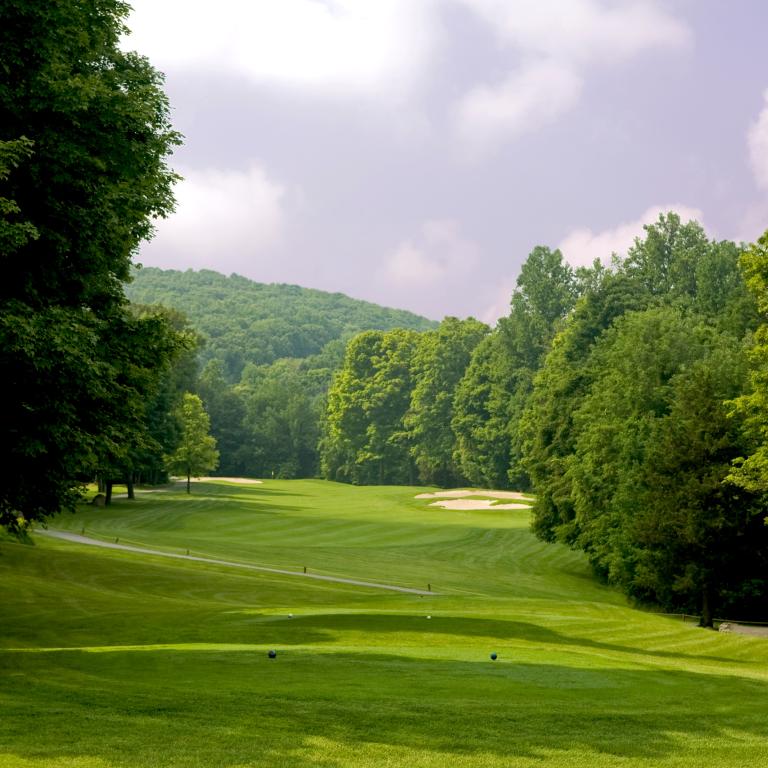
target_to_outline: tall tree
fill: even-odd
[[[416,332],[398,329],[389,332],[371,331],[357,335],[348,344],[342,369],[335,378],[328,395],[328,401],[321,448],[322,470],[325,477],[357,484],[412,483],[415,479],[415,470],[410,453],[404,419],[409,407],[414,384],[413,358],[421,336]]]
[[[526,402],[531,392],[533,379],[561,321],[572,308],[577,296],[578,284],[575,275],[558,250],[536,246],[522,267],[512,299],[509,317],[501,319],[492,336],[478,346],[463,380],[457,389],[453,421],[453,428],[457,438],[455,456],[461,470],[471,482],[499,487],[527,487],[528,478],[522,463],[520,422]]]
[[[723,604],[723,594],[734,587],[733,571],[741,569],[746,554],[740,543],[750,531],[755,555],[766,550],[758,500],[725,481],[733,460],[744,447],[741,425],[729,417],[725,401],[743,389],[746,369],[741,343],[672,308],[658,308],[626,315],[600,341],[593,360],[596,372],[592,387],[575,416],[578,436],[568,471],[572,478],[577,544],[585,550],[598,571],[636,597],[687,610],[702,610],[702,624],[711,625],[714,607]]]
[[[511,395],[509,388],[507,350],[502,344],[500,333],[496,331],[481,341],[474,351],[464,375],[456,388],[451,426],[455,439],[453,458],[458,470],[471,484],[483,487],[504,488],[509,484],[508,473],[510,458],[509,403]]]
[[[317,471],[317,452],[321,399],[312,394],[312,387],[298,360],[275,361],[271,366],[247,366],[237,392],[244,405],[245,413],[243,425],[249,437],[251,473],[257,476],[275,476],[285,478],[313,476]]]
[[[151,309],[130,306],[110,318],[108,338],[104,339],[101,348],[108,360],[109,369],[113,372],[110,396],[103,404],[103,410],[99,415],[105,426],[96,448],[99,474],[106,484],[107,504],[111,498],[111,485],[115,478],[122,478],[128,486],[129,497],[133,497],[134,475],[150,456],[160,454],[161,446],[150,428],[149,410],[158,395],[163,381],[186,353],[194,351],[195,335],[174,328],[167,312],[160,308]]]
[[[11,254],[39,235],[38,231],[31,223],[20,218],[20,208],[15,200],[0,196],[0,254]],[[0,140],[0,183],[7,182],[12,170],[32,155],[33,142],[24,137],[14,140]]]
[[[186,393],[180,406],[176,413],[180,428],[180,442],[174,453],[168,457],[168,468],[170,472],[185,476],[187,493],[191,493],[191,477],[203,475],[215,470],[218,465],[219,454],[216,448],[216,440],[210,434],[210,420],[199,397],[191,393]]]
[[[178,409],[184,394],[195,387],[198,371],[197,355],[202,343],[201,337],[192,329],[188,320],[182,313],[165,307],[130,304],[129,308],[131,313],[140,319],[154,318],[156,323],[166,326],[174,342],[169,355],[152,354],[151,347],[140,350],[140,357],[156,369],[151,391],[143,396],[145,438],[138,451],[132,452],[129,465],[125,469],[125,481],[130,487],[132,480],[155,484],[166,482],[165,456],[172,452],[178,443],[179,435],[178,422],[173,413]]]
[[[576,532],[572,525],[574,517],[571,482],[566,472],[575,448],[576,430],[572,418],[590,389],[595,371],[589,362],[595,343],[614,321],[629,311],[644,309],[653,299],[634,276],[598,269],[561,331],[557,335],[534,380],[533,389],[522,416],[520,429],[523,464],[536,493],[532,529],[546,541],[558,540],[573,543]]]
[[[755,298],[762,322],[756,330],[750,352],[751,374],[751,390],[741,395],[734,403],[736,409],[746,420],[753,443],[750,450],[737,459],[731,478],[735,483],[754,493],[768,494],[768,230],[741,258],[748,288]]]
[[[738,337],[755,324],[756,311],[739,269],[740,248],[731,242],[711,242],[696,222],[682,223],[678,215],[670,213],[661,215],[658,221],[645,227],[645,237],[636,239],[626,259],[613,258],[613,269],[600,268],[579,276],[584,286],[583,296],[570,315],[536,379],[532,395],[523,418],[523,463],[530,475],[537,497],[534,514],[534,530],[545,539],[571,541],[575,535],[572,491],[565,470],[573,452],[576,435],[572,417],[590,388],[594,369],[588,362],[595,344],[606,330],[626,312],[662,305],[674,305],[696,314],[706,323]]]
[[[211,433],[216,439],[220,457],[219,471],[225,476],[260,476],[260,473],[253,463],[254,448],[252,435],[245,425],[246,411],[245,399],[242,393],[226,381],[223,362],[213,358],[206,365],[199,378],[196,389],[211,420]]]
[[[451,427],[454,399],[457,386],[466,371],[472,352],[490,330],[486,325],[471,318],[464,321],[449,317],[445,319],[437,330],[424,334],[414,357],[415,384],[409,409],[404,422],[408,432],[411,453],[416,464],[420,482],[442,486],[456,485],[464,480],[454,460],[455,437]]]
[[[27,1],[0,4],[0,164],[6,169],[0,173],[0,268],[0,369],[11,393],[5,400],[0,449],[0,521],[12,527],[55,513],[77,498],[77,480],[97,470],[103,446],[114,440],[113,427],[102,415],[114,408],[114,399],[122,396],[123,369],[110,358],[114,324],[122,324],[123,284],[139,241],[152,233],[152,220],[171,211],[174,176],[165,161],[180,137],[170,128],[168,105],[160,76],[143,57],[121,51],[120,43],[129,6],[119,0],[62,0],[53,4]]]

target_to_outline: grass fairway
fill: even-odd
[[[409,488],[356,488],[315,481],[269,482],[252,487],[220,482],[194,485],[191,498],[183,490],[145,494],[133,501],[118,499],[109,510],[90,508],[56,519],[54,527],[110,541],[295,571],[297,576],[280,575],[106,549],[36,536],[34,547],[0,542],[0,768],[272,767],[347,766],[458,768],[505,766],[768,766],[768,640],[709,632],[674,619],[633,610],[618,593],[594,583],[582,556],[559,546],[541,544],[529,532],[526,510],[448,511],[430,507]],[[430,584],[435,594],[422,596],[303,578],[304,566],[309,572],[424,589]]]

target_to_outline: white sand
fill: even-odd
[[[493,504],[493,500],[484,499],[452,499],[433,502],[428,506],[436,506],[444,509],[457,510],[482,510],[486,509],[499,510],[531,509],[529,505],[516,503],[500,504]]]
[[[263,484],[262,480],[248,478],[228,477],[194,477],[193,480],[206,482],[223,481],[244,484]]]
[[[519,492],[507,491],[498,491],[478,489],[469,490],[465,489],[459,489],[455,490],[450,490],[419,494],[414,497],[418,499],[441,498],[459,499],[470,496],[484,496],[493,499],[525,499],[526,495]]]

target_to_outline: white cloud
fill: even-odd
[[[214,268],[222,272],[247,271],[248,264],[264,250],[273,246],[279,241],[283,229],[285,189],[271,178],[256,164],[244,172],[209,170],[189,172],[176,188],[177,210],[167,219],[158,221],[156,237],[142,248],[141,259],[145,264],[172,268]]]
[[[687,26],[663,10],[652,0],[637,0],[619,3],[607,3],[600,0],[514,0],[459,0],[488,23],[502,41],[530,54],[552,57],[575,63],[584,63],[602,59],[612,63],[618,60],[628,59],[652,47],[682,47],[691,44],[691,32]]]
[[[660,213],[672,211],[678,214],[682,221],[695,220],[703,225],[703,214],[701,210],[684,205],[667,205],[648,208],[637,220],[620,224],[614,228],[595,233],[589,228],[578,229],[568,234],[558,246],[566,260],[574,267],[591,265],[596,258],[605,264],[609,264],[613,252],[623,256],[633,244],[635,238],[643,235],[643,226],[657,222]]]
[[[457,105],[456,124],[459,135],[475,153],[487,151],[497,144],[553,121],[576,104],[582,90],[582,79],[571,70],[552,61],[539,61],[531,64],[507,77],[503,83],[495,87],[479,86],[468,92]]]
[[[479,258],[479,250],[477,245],[463,237],[456,222],[450,219],[427,220],[422,226],[419,237],[415,240],[406,240],[395,249],[380,271],[380,276],[392,283],[409,288],[435,287],[448,280],[454,280],[467,275]]]
[[[163,71],[183,69],[243,77],[260,84],[348,98],[404,102],[417,93],[437,60],[436,53],[444,39],[442,14],[451,3],[461,5],[486,23],[489,31],[524,60],[523,67],[494,82],[480,83],[469,89],[454,112],[459,136],[475,145],[487,135],[497,142],[551,121],[577,104],[588,64],[629,59],[653,47],[680,48],[691,40],[690,29],[651,0],[615,3],[604,0],[342,0],[146,0],[133,0],[134,11],[127,22],[133,33],[125,44],[145,54]]]
[[[511,48],[521,55],[524,63],[499,83],[474,87],[458,102],[454,122],[458,137],[469,142],[473,150],[516,138],[521,134],[552,122],[578,103],[589,67],[597,65],[608,66],[634,57],[652,48],[684,48],[691,43],[691,33],[687,26],[658,7],[653,0],[637,0],[620,4],[609,4],[596,0],[457,0],[486,22],[502,44]]]
[[[748,133],[748,145],[750,161],[755,180],[758,186],[763,189],[768,189],[768,89],[763,95],[766,102],[756,121],[750,127]]]
[[[134,11],[127,25],[134,31],[125,45],[146,54],[160,69],[173,68],[199,69],[240,75],[260,83],[336,90],[342,93],[400,93],[413,87],[424,72],[439,31],[433,12],[434,0],[323,0],[220,0],[214,3],[204,0],[133,0]]]

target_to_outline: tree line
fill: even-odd
[[[421,318],[367,306],[368,318],[349,321],[350,301],[336,294],[330,306],[315,291],[304,307],[291,305],[301,327],[297,333],[277,310],[286,292],[257,289],[267,314],[250,318],[235,311],[254,290],[243,278],[228,278],[240,293],[205,326],[204,368],[198,376],[201,335],[194,318],[125,294],[138,244],[152,234],[154,219],[172,213],[175,176],[166,161],[181,138],[172,128],[161,76],[145,58],[120,48],[128,6],[119,0],[42,4],[29,0],[0,7],[0,367],[7,392],[0,441],[0,525],[15,531],[75,504],[87,479],[161,482],[171,467],[188,475],[217,463],[216,449],[206,434],[208,417],[220,452],[222,473],[290,477],[316,475],[351,483],[467,484],[532,489],[537,495],[532,528],[545,541],[560,541],[584,550],[597,573],[639,600],[700,613],[708,624],[716,611],[768,619],[766,495],[768,468],[768,233],[750,247],[709,239],[698,224],[663,214],[622,258],[573,271],[557,250],[537,246],[522,267],[507,315],[492,329],[475,320],[446,319],[437,327]],[[204,274],[215,292],[225,278]],[[175,273],[172,283],[191,280],[189,273]]]
[[[711,624],[715,612],[768,619],[768,527],[766,523],[768,404],[768,325],[768,234],[750,248],[708,238],[700,226],[669,213],[647,228],[625,257],[573,271],[558,251],[537,246],[523,265],[507,316],[491,331],[475,321],[445,320],[438,330],[417,334],[400,331],[364,333],[349,342],[341,369],[330,387],[320,446],[322,473],[326,478],[356,483],[466,484],[534,490],[533,530],[542,540],[563,542],[585,551],[596,573],[640,601],[702,615],[703,624]]]
[[[198,357],[204,367],[211,360],[219,360],[221,373],[230,385],[241,382],[246,366],[267,366],[285,359],[304,359],[324,354],[327,347],[332,350],[363,330],[401,327],[425,331],[435,326],[434,322],[406,311],[387,308],[343,295],[291,285],[259,283],[235,274],[227,276],[210,270],[167,270],[145,267],[134,271],[125,291],[129,299],[140,304],[165,305],[180,311],[188,318],[204,341]]]
[[[30,523],[71,507],[81,498],[83,483],[99,476],[108,491],[113,480],[158,479],[166,475],[166,455],[175,451],[185,424],[176,417],[185,390],[194,387],[197,335],[180,314],[165,308],[129,304],[124,292],[138,244],[152,234],[154,220],[173,211],[172,187],[177,178],[166,161],[182,138],[172,128],[161,76],[144,57],[123,50],[120,43],[129,6],[118,0],[103,0],[93,3],[63,0],[55,3],[19,2],[0,5],[0,255],[3,278],[0,282],[0,367],[6,395],[0,431],[0,526],[20,534]]]
[[[196,355],[201,370],[186,387],[202,398],[220,453],[219,471],[222,475],[289,478],[318,476],[319,469],[318,445],[328,389],[333,374],[341,365],[347,341],[363,330],[401,328],[422,331],[436,327],[438,323],[402,310],[390,309],[339,294],[287,285],[261,284],[237,275],[226,276],[209,270],[167,270],[144,268],[135,270],[125,292],[132,301],[151,305],[164,304],[186,319],[198,335],[199,346]]]

